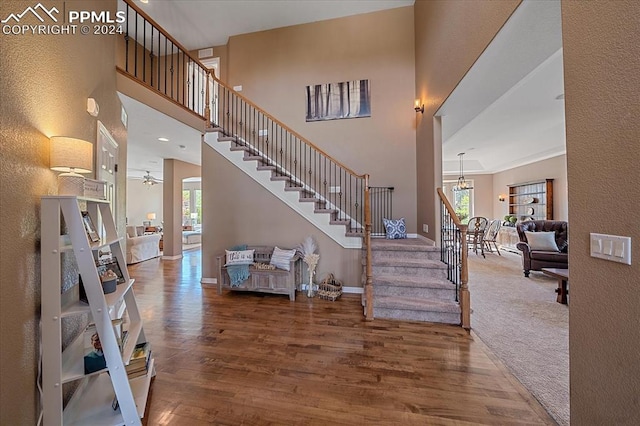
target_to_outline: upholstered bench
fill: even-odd
[[[246,250],[254,250],[254,264],[249,266],[249,270],[250,276],[237,286],[231,286],[231,281],[225,265],[225,255],[217,256],[217,262],[218,272],[217,276],[218,290],[218,294],[222,294],[222,289],[225,288],[236,291],[245,291],[288,295],[290,300],[294,302],[297,283],[301,283],[301,259],[298,253],[289,261],[289,271],[282,269],[259,269],[255,264],[269,264],[274,250],[274,246],[248,246]]]

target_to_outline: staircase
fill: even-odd
[[[460,324],[460,306],[456,301],[456,287],[447,278],[447,266],[440,261],[440,250],[434,243],[417,238],[399,240],[371,239],[373,283],[373,314],[375,318],[382,318],[455,324]]]
[[[226,131],[219,127],[207,129],[204,141],[221,155],[293,209],[344,248],[361,248],[364,234],[362,225],[337,206],[331,200],[319,193],[299,179],[296,175],[265,154],[262,150],[238,136],[228,135]]]

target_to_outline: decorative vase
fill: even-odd
[[[315,291],[314,289],[315,285],[314,281],[315,273],[315,268],[313,268],[309,267],[309,281],[307,291],[307,297],[311,298],[315,296]]]

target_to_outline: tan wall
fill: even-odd
[[[173,159],[165,159],[163,166],[163,216],[164,220],[163,237],[163,256],[168,257],[182,256],[182,197],[183,179],[193,177],[197,177],[201,176],[201,167],[193,164]]]
[[[147,213],[156,213],[156,219],[152,221],[154,225],[159,225],[163,220],[163,184],[159,184],[151,186],[144,185],[140,179],[127,179],[127,204],[126,209],[127,213],[127,223],[130,225],[142,225],[144,221],[147,221]]]
[[[493,198],[492,207],[495,218],[502,218],[508,214],[508,199],[504,202],[498,202],[498,194],[504,194],[508,195],[509,191],[508,185],[528,182],[543,179],[554,179],[553,186],[554,220],[559,220],[568,221],[568,201],[567,178],[567,170],[566,155],[555,157],[494,174],[493,185]]]
[[[640,152],[637,148],[640,131],[640,36],[638,29],[640,2],[629,0],[614,2],[585,2],[567,1],[562,3],[563,50],[564,60],[570,232],[571,248],[569,252],[570,278],[570,353],[571,423],[577,425],[608,424],[640,425],[640,307],[640,271],[638,211],[640,196],[640,186],[635,184],[639,179]],[[605,233],[632,237],[632,266],[624,265],[589,257],[589,232]]]
[[[317,269],[317,278],[322,279],[330,271],[347,286],[360,287],[361,268],[360,263],[361,250],[353,249],[344,249],[281,201],[207,145],[203,143],[203,227],[204,231],[202,265],[204,278],[216,278],[217,271],[216,255],[224,254],[224,250],[239,244],[258,245],[276,245],[282,248],[292,248],[301,243],[306,236],[313,236],[319,248],[320,259]]]
[[[436,188],[441,186],[442,169],[441,164],[441,146],[434,142],[434,122],[433,115],[455,87],[519,4],[520,0],[492,1],[476,1],[472,2],[441,0],[417,0],[414,5],[415,25],[415,54],[416,74],[415,97],[420,98],[425,105],[425,113],[418,118],[416,135],[417,187],[417,222],[428,224],[430,232],[425,236],[435,239],[436,223],[437,217]]]
[[[0,157],[0,219],[2,224],[0,240],[4,242],[0,250],[0,322],[2,329],[0,336],[0,425],[36,425],[39,407],[36,383],[39,341],[38,325],[40,308],[40,260],[39,249],[40,225],[40,196],[57,193],[56,173],[49,169],[49,137],[56,135],[70,136],[96,143],[98,119],[106,126],[120,146],[119,170],[126,170],[126,130],[120,122],[120,105],[115,86],[115,41],[111,36],[75,35],[1,35],[0,88],[0,140],[2,153]],[[118,195],[118,228],[124,236],[125,208],[125,174],[117,174]],[[35,5],[32,1],[0,2],[0,16],[4,17]],[[101,108],[97,119],[86,112],[87,97],[94,97]],[[100,10],[116,11],[116,0],[99,2]],[[66,8],[82,9],[87,3],[66,1]],[[53,1],[46,4],[63,10],[62,1]]]
[[[370,173],[372,186],[394,186],[394,215],[406,217],[409,232],[416,232],[415,113],[412,108],[414,95],[413,24],[413,7],[405,7],[391,10],[231,37],[228,46],[228,85],[243,85],[242,94],[269,113],[359,174]],[[346,81],[358,79],[370,79],[373,115],[369,118],[346,119],[305,123],[305,89],[308,85]]]

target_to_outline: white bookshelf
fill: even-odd
[[[155,370],[154,360],[150,359],[147,375],[129,380],[125,368],[136,345],[146,341],[143,324],[134,293],[134,280],[129,276],[122,247],[122,238],[118,237],[108,202],[83,197],[67,196],[44,196],[41,205],[41,247],[42,397],[43,425],[141,425],[151,380]],[[82,331],[62,351],[62,319],[87,314],[95,326],[101,342],[107,368],[90,374],[84,374],[85,343]],[[108,248],[117,261],[125,282],[116,286],[116,292],[104,295],[96,264],[100,249]],[[89,303],[80,301],[78,284],[62,293],[62,252],[75,257]],[[94,224],[100,223],[103,228],[101,241],[90,242],[84,227],[80,203],[84,204]],[[120,336],[112,324],[112,319],[123,319],[125,315],[128,334],[121,351],[118,341]],[[63,408],[63,383],[79,382],[71,399]],[[112,403],[116,395],[120,406],[113,410]],[[61,230],[64,222],[66,226],[66,233]]]

